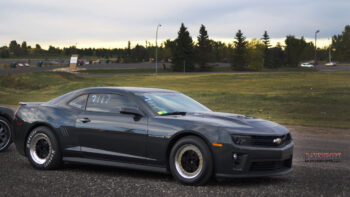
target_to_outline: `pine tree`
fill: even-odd
[[[332,41],[332,48],[333,46],[335,50],[334,53],[334,58],[338,61],[350,61],[350,25],[346,25],[342,34],[336,35],[333,36]]]
[[[270,51],[271,58],[272,64],[274,68],[278,68],[284,65],[285,61],[285,54],[280,43],[278,42],[275,47],[271,48]]]
[[[0,49],[0,57],[3,58],[9,58],[9,51],[7,47],[5,46],[1,48]]]
[[[14,40],[10,42],[9,47],[9,52],[16,56],[21,56],[22,52],[21,54],[21,48],[19,44],[16,44],[18,43]]]
[[[285,46],[286,62],[289,66],[297,67],[301,61],[302,60],[302,56],[304,51],[307,46],[307,44],[304,38],[302,37],[299,39],[294,36],[290,35],[286,37],[285,42],[286,48]]]
[[[174,71],[184,71],[184,67],[186,71],[194,71],[195,68],[194,63],[194,57],[193,40],[184,24],[182,22],[180,29],[178,33],[178,36],[175,41],[174,51],[173,58],[173,62],[172,60],[173,65],[172,67]]]
[[[35,53],[37,54],[41,54],[42,52],[41,46],[38,44],[36,44],[35,47]]]
[[[233,56],[232,61],[232,69],[237,70],[243,70],[247,67],[245,57],[247,42],[240,29],[238,31],[235,38],[234,45],[235,47]]]
[[[207,70],[209,69],[208,65],[209,59],[210,61],[211,48],[211,44],[208,35],[207,31],[204,25],[201,25],[199,33],[200,33],[198,37],[197,36],[198,41],[197,48],[197,62],[199,65],[201,70]]]
[[[270,38],[267,32],[268,31],[264,31],[263,37],[261,39],[265,46],[265,47],[269,48],[270,46]]]
[[[27,45],[26,41],[23,41],[21,46],[22,52],[25,56],[26,55],[28,51],[27,46]]]
[[[270,44],[270,38],[267,32],[268,31],[265,31],[262,38],[261,39],[264,44],[264,61],[263,66],[266,67],[271,68],[273,67],[271,55],[270,49],[269,49],[271,45]]]

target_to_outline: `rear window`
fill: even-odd
[[[60,103],[60,102],[65,100],[72,95],[81,90],[75,90],[75,91],[67,93],[63,95],[53,99],[49,101],[48,100],[48,104],[54,105],[55,104]]]
[[[69,104],[67,105],[69,105],[76,108],[81,109],[85,109],[86,99],[87,99],[87,95],[82,95],[78,97],[69,102]]]

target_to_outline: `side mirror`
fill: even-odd
[[[137,116],[142,116],[140,117],[144,116],[144,113],[137,108],[129,107],[125,108],[122,108],[120,111],[121,114],[131,114]]]

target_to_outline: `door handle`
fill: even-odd
[[[83,123],[87,123],[91,121],[90,120],[89,118],[83,118],[78,120]]]

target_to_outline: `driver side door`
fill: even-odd
[[[125,107],[135,107],[134,103],[124,95],[118,94],[89,94],[87,99],[86,110],[79,115],[76,121],[76,126],[78,133],[81,150],[84,155],[90,158],[114,160],[129,162],[145,162],[146,158],[147,125],[147,117],[143,117],[135,118],[135,115],[129,114],[124,114],[120,113],[120,110]]]

